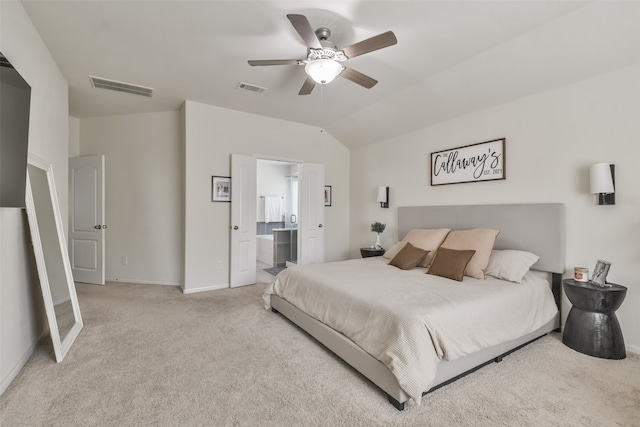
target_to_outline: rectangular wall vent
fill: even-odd
[[[236,88],[242,90],[244,90],[256,93],[263,93],[267,88],[262,87],[250,84],[244,82],[240,82],[237,86]]]
[[[141,96],[152,97],[153,92],[153,88],[146,87],[138,85],[106,79],[92,76],[89,76],[91,83],[94,88],[100,88],[104,89],[117,91]]]

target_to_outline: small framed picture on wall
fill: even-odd
[[[230,191],[231,185],[231,177],[212,176],[212,202],[231,202],[231,195]]]
[[[324,185],[324,206],[332,206],[332,186],[328,185]]]

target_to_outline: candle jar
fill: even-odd
[[[580,282],[588,282],[589,280],[589,272],[588,268],[580,267],[575,267],[574,270],[574,280]]]

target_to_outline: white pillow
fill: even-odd
[[[484,274],[501,279],[517,283],[521,283],[524,276],[529,270],[540,258],[536,255],[530,252],[515,250],[493,250],[487,267]]]

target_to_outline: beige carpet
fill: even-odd
[[[640,356],[633,354],[621,361],[604,360],[583,355],[563,346],[558,333],[548,336],[454,383],[424,397],[423,404],[398,412],[378,389],[282,317],[263,309],[261,297],[265,284],[183,296],[175,287],[111,283],[103,287],[79,284],[78,291],[85,327],[63,363],[56,364],[49,344],[42,345],[0,399],[0,426],[301,426],[331,426],[640,426]]]

